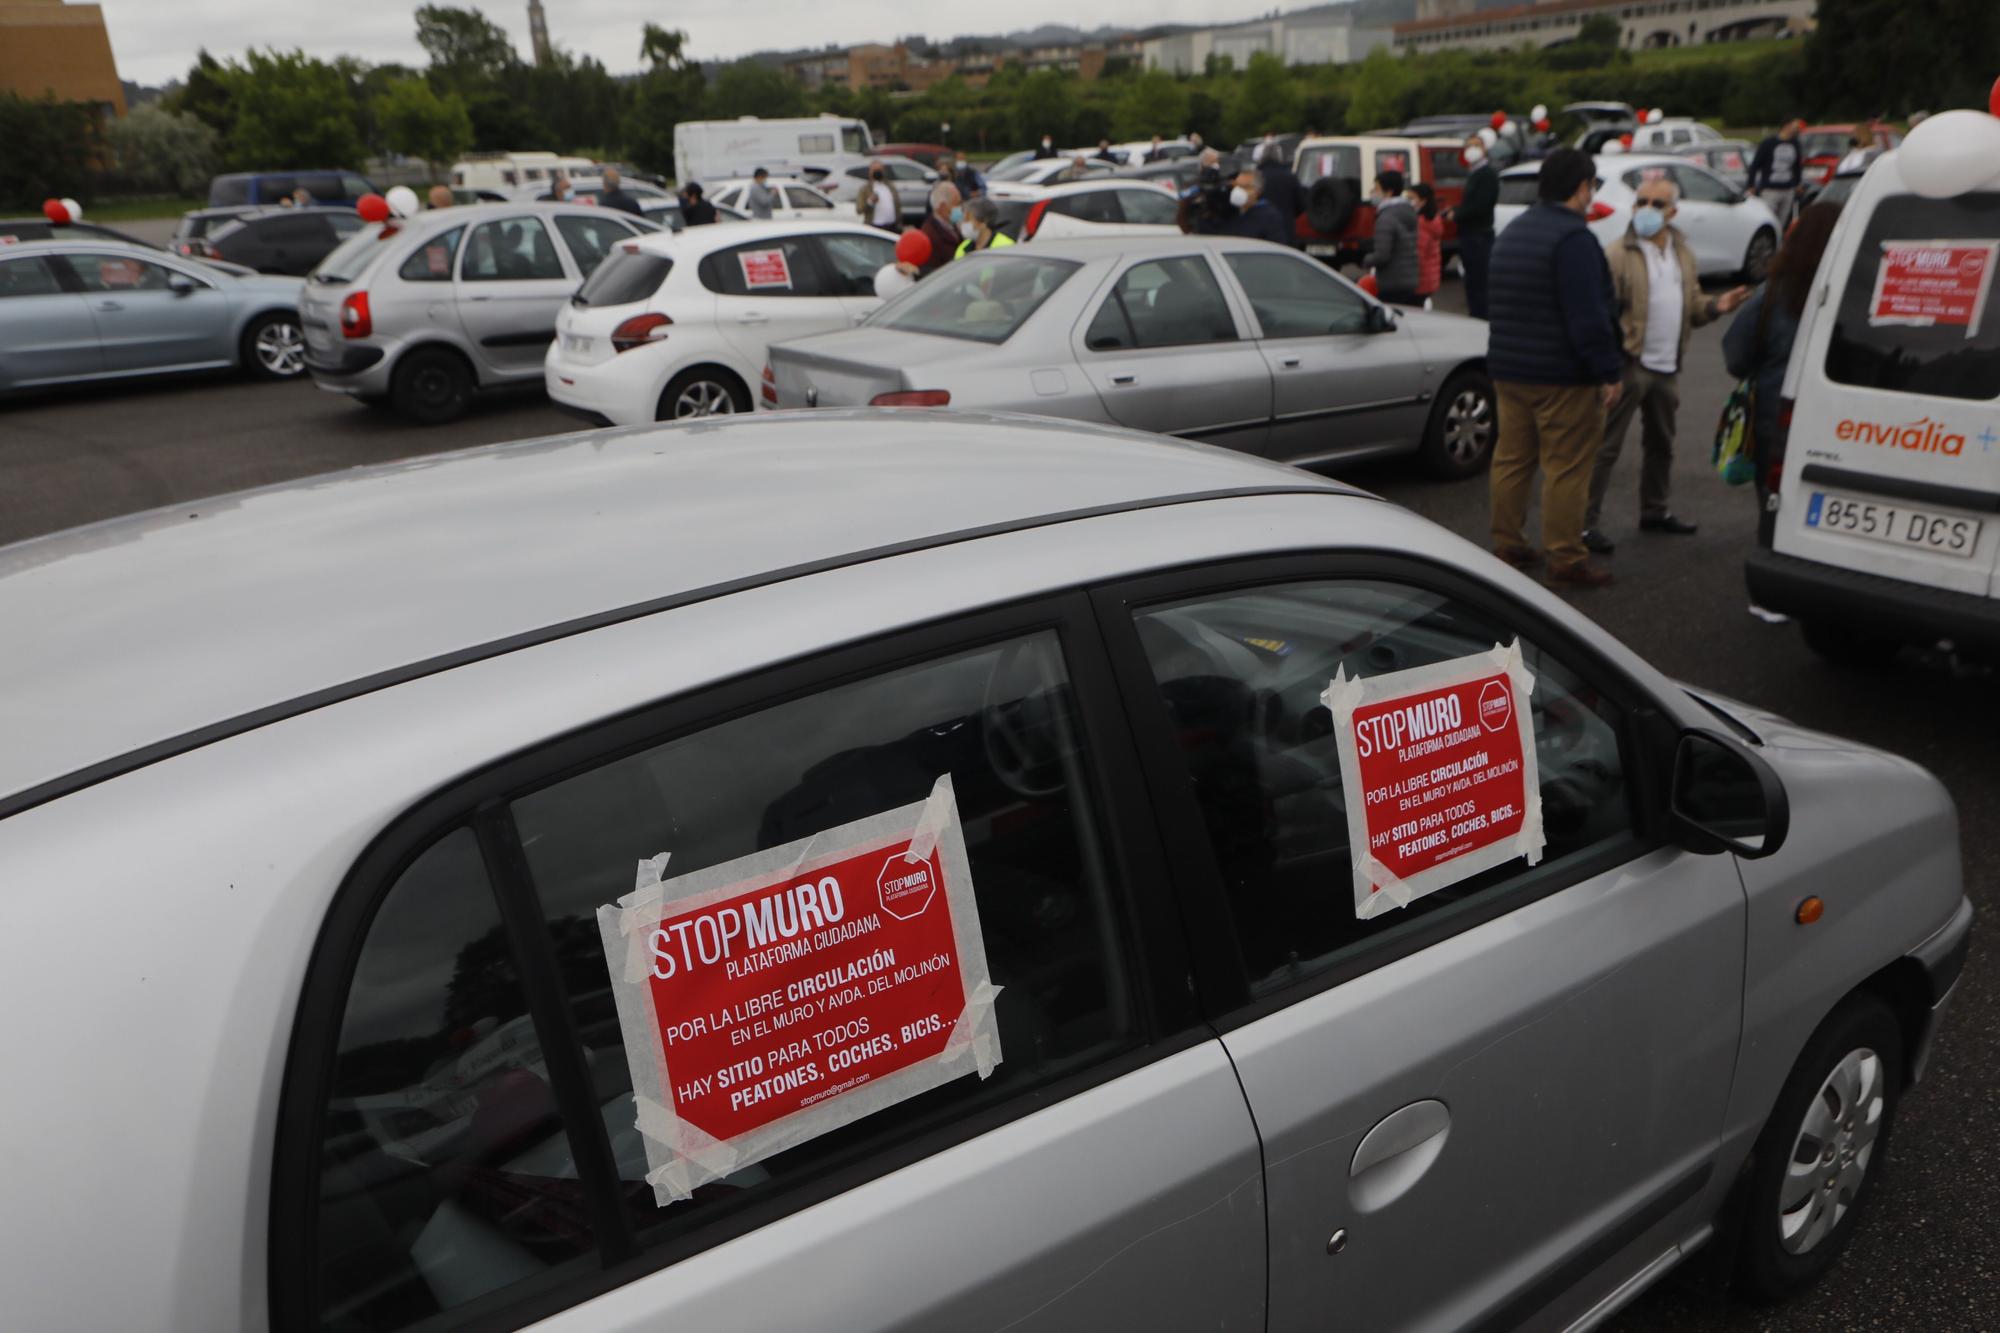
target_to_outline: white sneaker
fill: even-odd
[[[1748,607],[1749,613],[1765,623],[1775,625],[1789,623],[1790,617],[1783,613],[1776,612],[1763,607],[1755,603],[1750,603]]]

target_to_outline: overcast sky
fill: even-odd
[[[700,59],[733,58],[756,50],[886,41],[914,30],[934,39],[1026,29],[1049,22],[1096,24],[1214,23],[1252,17],[1273,7],[1271,0],[1105,0],[1082,6],[1074,0],[1009,0],[1004,4],[953,2],[914,4],[901,0],[543,0],[553,41],[575,53],[596,56],[614,73],[636,71],[641,28],[647,20],[688,31],[693,56]],[[374,63],[424,63],[414,38],[414,0],[100,0],[121,77],[154,86],[183,75],[202,46],[219,56],[258,46],[297,47],[322,58],[350,52]],[[476,6],[511,33],[518,52],[529,57],[526,0],[491,0]]]

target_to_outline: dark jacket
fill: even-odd
[[[1259,168],[1261,180],[1261,198],[1272,206],[1288,224],[1294,224],[1305,207],[1305,191],[1289,164],[1280,160],[1267,163]],[[1297,244],[1296,240],[1288,238],[1289,243]]]
[[[1796,189],[1802,182],[1803,153],[1796,139],[1788,141],[1772,134],[1759,143],[1748,172],[1747,188],[1753,191],[1763,189]]]
[[[1499,186],[1498,176],[1489,159],[1481,162],[1467,177],[1461,200],[1455,209],[1454,216],[1460,234],[1470,230],[1491,230],[1494,224],[1494,211],[1498,200]]]
[[[1380,293],[1409,296],[1418,292],[1420,280],[1420,263],[1416,212],[1408,201],[1400,198],[1384,201],[1377,207],[1371,259]]]
[[[920,228],[931,242],[931,256],[919,268],[918,277],[923,277],[943,267],[954,259],[962,237],[956,233],[956,229],[932,211],[926,214]]]
[[[1285,245],[1295,244],[1293,229],[1267,200],[1260,198],[1248,207],[1222,222],[1216,234],[1266,240]]]
[[[1033,154],[1033,160],[1045,160],[1052,159],[1058,156],[1058,152],[1051,146],[1037,146]]]
[[[962,198],[968,200],[984,191],[984,178],[969,164],[961,163],[953,173],[953,182],[959,190]]]
[[[718,217],[715,206],[704,197],[690,202],[683,196],[682,211],[685,224],[690,226],[716,223]]]
[[[1755,380],[1754,444],[1760,472],[1783,457],[1787,434],[1781,424],[1782,389],[1798,328],[1797,319],[1780,303],[1772,300],[1769,286],[1758,289],[1739,309],[1723,338],[1723,353],[1728,374],[1737,379]]]
[[[638,200],[621,188],[601,192],[597,198],[598,206],[618,210],[634,216],[640,216],[644,214]]]
[[[1490,265],[1488,371],[1495,381],[1550,385],[1610,384],[1622,379],[1624,360],[1615,319],[1610,275],[1603,249],[1580,215],[1558,204],[1540,201],[1515,219],[1496,239]]]

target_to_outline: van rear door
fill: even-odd
[[[1825,263],[1832,281],[1814,292],[1787,384],[1795,403],[1774,542],[1778,553],[1948,591],[1993,596],[2000,546],[2000,323],[1993,270],[2000,265],[2000,190],[1980,190],[1938,200],[1904,192],[1893,160],[1885,160],[1860,185]]]

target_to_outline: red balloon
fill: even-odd
[[[1508,118],[1507,114],[1503,109],[1493,112],[1490,122],[1491,127],[1497,130],[1504,126]]]
[[[62,225],[71,221],[68,211],[59,199],[51,198],[44,202],[42,210],[46,218],[53,224]]]
[[[897,261],[921,268],[932,256],[932,245],[928,236],[921,229],[912,229],[902,233],[896,244],[895,253]]]
[[[1620,136],[1619,141],[1621,145],[1629,149],[1632,145],[1634,141],[1634,136],[1630,133],[1625,133]]]
[[[1379,295],[1379,285],[1376,277],[1373,273],[1362,276],[1357,285],[1364,291],[1371,295]]]
[[[1551,126],[1551,122],[1549,118],[1544,118],[1534,123],[1534,129],[1539,132],[1545,133],[1549,131]]]
[[[381,194],[369,193],[360,197],[356,204],[356,211],[365,222],[378,223],[387,221],[391,211],[387,200]]]
[[[2000,116],[2000,78],[1996,80],[1989,94],[1989,112],[1996,116]]]

